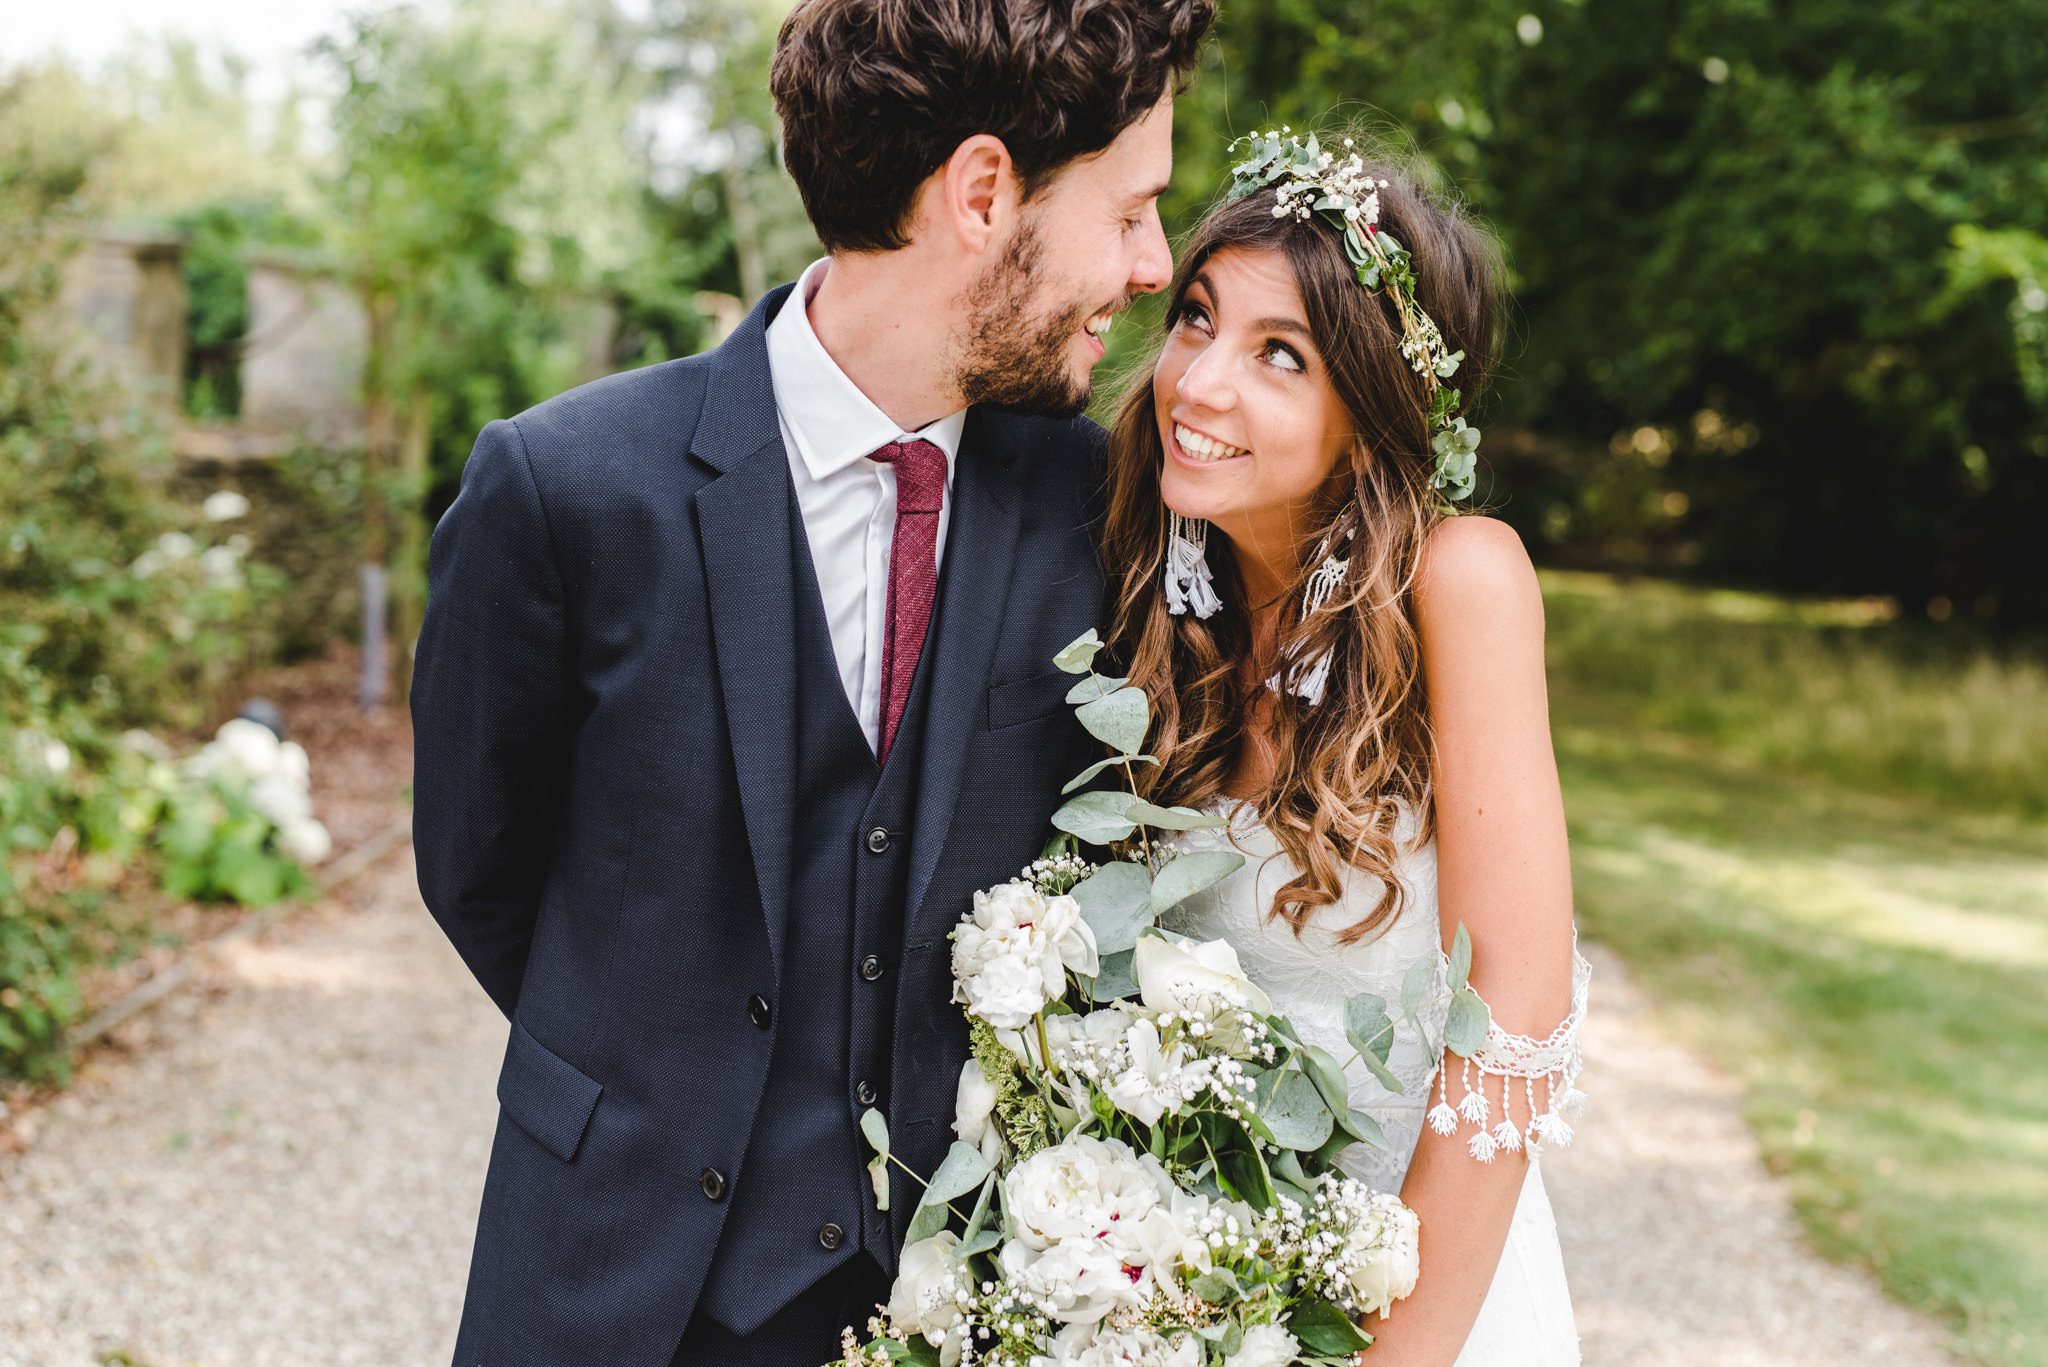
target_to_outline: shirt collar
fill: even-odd
[[[916,437],[936,445],[946,456],[950,473],[967,417],[964,408],[913,433],[905,433],[848,378],[818,339],[807,317],[807,304],[830,261],[826,257],[807,268],[765,333],[769,367],[778,408],[812,479],[824,479],[891,442]]]

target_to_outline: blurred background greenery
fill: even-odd
[[[1546,573],[1556,717],[1586,931],[1621,952],[1660,995],[1669,1025],[1745,1081],[1751,1117],[1821,1249],[1871,1268],[1894,1294],[1941,1317],[1983,1362],[2048,1364],[2048,533],[2048,1],[1480,0],[1225,0],[1215,42],[1178,113],[1169,234],[1185,231],[1220,186],[1230,136],[1273,123],[1368,125],[1491,222],[1507,249],[1518,306],[1503,378],[1483,409],[1482,499],[1523,534]],[[184,745],[232,710],[250,669],[316,655],[361,630],[360,564],[388,570],[396,642],[418,621],[425,541],[480,427],[596,373],[692,353],[817,252],[777,157],[765,76],[779,0],[455,0],[339,20],[304,56],[283,99],[255,95],[246,63],[181,41],[142,45],[100,68],[45,57],[0,64],[0,1017],[0,1077],[59,1079],[92,965],[119,959],[151,932],[136,886],[191,888],[193,817],[137,731]],[[364,319],[360,433],[344,442],[289,436],[248,459],[220,455],[243,427],[254,264],[273,258],[336,281]],[[174,242],[184,319],[174,392],[144,395],[102,374],[63,316],[69,263],[110,229]],[[1109,375],[1143,363],[1157,301],[1117,328]],[[282,855],[276,837],[217,805],[219,840]],[[201,501],[227,491],[252,507],[223,521]]]

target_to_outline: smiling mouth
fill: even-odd
[[[1173,436],[1182,453],[1198,463],[1218,463],[1249,455],[1249,450],[1228,445],[1180,423],[1173,423]]]

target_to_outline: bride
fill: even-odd
[[[1229,817],[1228,829],[1186,837],[1229,841],[1248,855],[1244,869],[1178,910],[1168,928],[1233,943],[1245,968],[1310,1040],[1344,1056],[1343,1000],[1365,990],[1397,1003],[1412,965],[1428,962],[1429,989],[1388,1059],[1398,1093],[1354,1063],[1353,1102],[1381,1122],[1390,1150],[1355,1147],[1340,1162],[1355,1176],[1400,1195],[1421,1217],[1421,1276],[1414,1296],[1368,1328],[1377,1339],[1363,1361],[1383,1367],[1555,1367],[1580,1360],[1564,1269],[1535,1151],[1568,1140],[1586,979],[1575,949],[1565,825],[1548,729],[1539,587],[1523,545],[1504,523],[1449,507],[1470,492],[1477,435],[1461,417],[1497,358],[1504,304],[1499,257],[1482,229],[1391,165],[1369,165],[1353,151],[1261,134],[1226,199],[1194,231],[1171,288],[1165,336],[1149,378],[1125,400],[1113,430],[1105,564],[1124,567],[1114,620],[1115,650],[1160,709],[1154,800],[1201,806]],[[1443,955],[1462,923],[1473,945],[1469,982],[1492,1010],[1486,1044],[1471,1060],[1442,1053],[1450,984]]]

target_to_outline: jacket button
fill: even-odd
[[[726,1192],[727,1186],[725,1177],[714,1168],[706,1167],[700,1175],[700,1188],[706,1198],[715,1202],[722,1200]]]
[[[887,851],[891,842],[890,833],[884,828],[878,826],[868,832],[866,838],[866,846],[870,853],[878,855]]]
[[[882,976],[882,965],[878,956],[870,955],[864,958],[860,965],[860,974],[863,979],[869,982],[874,982]]]
[[[747,1009],[749,1019],[758,1027],[764,1030],[769,1028],[772,1018],[771,1006],[764,996],[756,994],[748,998]]]
[[[820,1228],[818,1239],[821,1247],[829,1251],[838,1249],[843,1244],[845,1236],[843,1229],[835,1223],[827,1223]]]
[[[855,1093],[857,1102],[864,1106],[874,1105],[878,1097],[878,1091],[872,1082],[866,1079],[862,1079],[858,1082]]]

